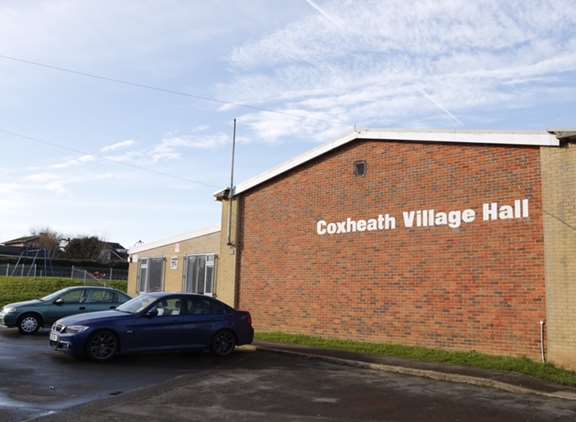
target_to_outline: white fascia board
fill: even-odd
[[[422,142],[455,143],[484,144],[515,145],[524,146],[559,146],[559,141],[555,135],[545,131],[450,131],[436,131],[432,130],[420,131],[393,131],[363,130],[358,134],[357,139],[391,140]]]
[[[358,138],[357,133],[353,133],[330,143],[323,144],[275,167],[263,173],[245,181],[237,185],[234,190],[235,195],[287,171],[300,165],[312,159],[322,155],[351,141]]]
[[[393,141],[422,142],[449,143],[476,144],[511,145],[524,146],[560,146],[560,141],[554,134],[547,131],[468,131],[464,130],[458,131],[434,130],[385,130],[364,129],[353,132],[343,137],[310,150],[263,173],[247,180],[237,185],[234,191],[235,196],[281,174],[354,140]],[[215,195],[221,194],[224,190],[219,190]]]
[[[211,227],[213,228],[208,228],[178,235],[165,239],[157,241],[150,242],[135,246],[127,251],[130,256],[131,255],[145,251],[158,248],[204,236],[215,233],[220,231],[220,227]]]

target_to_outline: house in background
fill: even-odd
[[[220,244],[220,232],[219,227],[182,234],[168,239],[148,243],[138,244],[129,250],[129,270],[128,293],[133,296],[145,292],[165,291],[170,292],[181,292],[202,294],[217,297],[226,302],[226,296],[234,297],[228,290],[233,289],[233,279],[228,283],[219,283],[216,277]]]
[[[41,248],[40,239],[41,236],[37,235],[31,235],[29,236],[25,236],[10,240],[2,243],[2,245],[11,247],[24,248]]]
[[[128,258],[128,249],[124,248],[121,244],[114,242],[102,242],[103,246],[99,256],[98,261],[104,263],[108,263],[125,262]]]

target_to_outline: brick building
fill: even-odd
[[[218,280],[233,280],[236,288],[226,300],[252,313],[256,329],[365,341],[424,346],[452,350],[473,350],[493,354],[541,358],[542,348],[550,361],[576,369],[576,131],[494,132],[379,131],[362,130],[318,148],[237,186],[231,202],[227,189],[216,195],[223,205]]]

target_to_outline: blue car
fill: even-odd
[[[219,356],[226,356],[233,352],[236,346],[252,343],[254,334],[250,313],[242,311],[237,311],[216,299],[201,295],[165,293],[147,293],[139,296],[119,306],[114,310],[76,315],[58,320],[52,327],[50,335],[50,344],[54,350],[66,352],[78,357],[86,357],[99,361],[106,361],[117,355],[138,352],[153,352],[199,350],[208,350]]]

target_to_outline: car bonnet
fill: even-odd
[[[74,315],[63,318],[57,322],[68,326],[71,325],[89,324],[103,320],[109,320],[125,318],[131,316],[131,314],[125,313],[119,311],[111,310],[104,311],[94,312]]]

